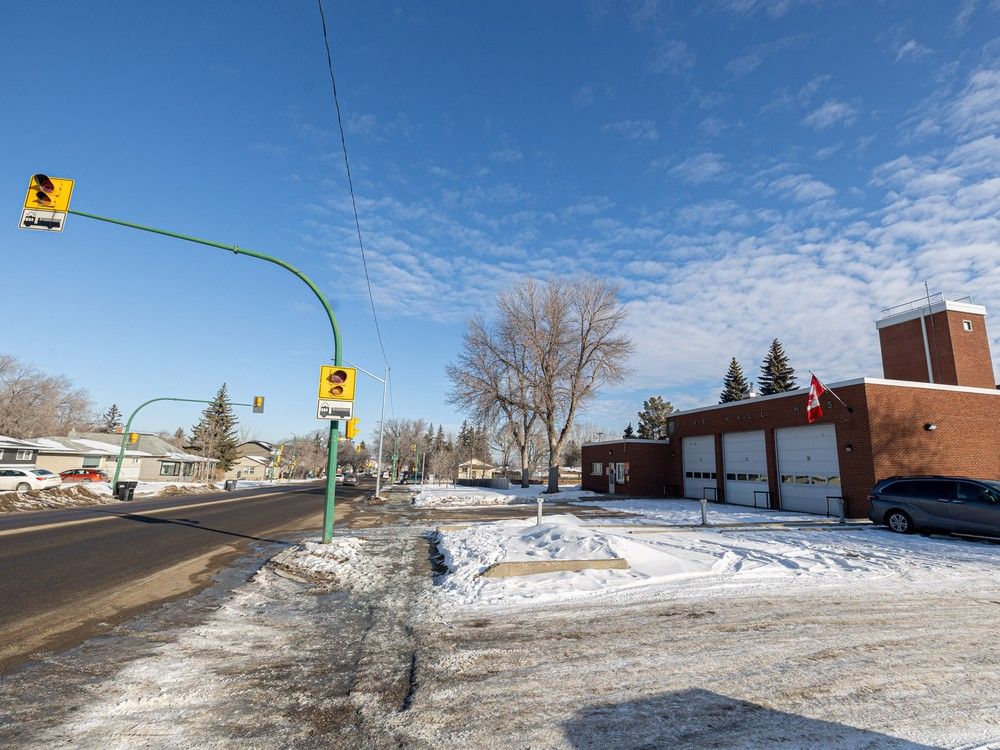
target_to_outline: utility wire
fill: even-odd
[[[322,0],[317,0],[321,20],[322,30],[338,123],[343,152],[347,178],[359,244],[376,333],[385,364],[389,367],[389,362],[386,354],[374,301],[360,225],[355,195],[349,162],[344,129],[335,78],[329,41]]]

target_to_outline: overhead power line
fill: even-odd
[[[386,353],[375,306],[367,263],[365,248],[363,242],[355,195],[349,162],[345,135],[336,84],[329,41],[322,0],[317,0],[320,14],[323,36],[329,72],[343,152],[346,174],[352,205],[357,234],[376,333],[384,361],[388,368],[389,362]]]

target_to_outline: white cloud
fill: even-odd
[[[968,84],[951,107],[948,116],[950,124],[960,133],[967,136],[986,135],[1000,131],[1000,68],[984,68],[976,71],[971,75]]]
[[[829,185],[806,174],[796,174],[792,175],[785,175],[771,182],[768,186],[768,192],[776,193],[785,198],[804,203],[808,203],[830,199],[836,195],[836,190]]]
[[[601,129],[605,132],[611,132],[631,141],[653,141],[659,139],[659,133],[653,120],[623,120],[605,124]]]
[[[658,43],[651,53],[647,67],[650,72],[655,74],[672,73],[680,73],[692,67],[695,61],[695,56],[684,40],[666,39]]]
[[[706,152],[686,159],[675,166],[670,170],[671,174],[693,184],[698,184],[723,179],[729,176],[729,167],[720,153]]]
[[[711,116],[702,121],[699,126],[703,133],[710,138],[716,138],[724,134],[730,129],[730,125],[726,121],[719,117]]]
[[[819,4],[816,0],[714,0],[717,10],[740,16],[749,16],[762,13],[776,19],[782,17],[794,6],[808,3]]]
[[[840,100],[830,99],[802,119],[802,124],[817,130],[824,130],[838,124],[849,125],[853,124],[857,118],[858,111],[854,105]]]
[[[725,69],[727,73],[734,77],[740,77],[748,74],[757,69],[764,62],[764,56],[759,52],[752,52],[730,60],[726,65]]]
[[[895,61],[898,62],[906,60],[913,60],[921,58],[931,53],[933,51],[919,44],[916,40],[912,38],[900,45],[896,51]]]
[[[971,18],[975,11],[979,0],[962,0],[953,22],[953,27],[956,32],[960,34],[966,32],[969,27]]]
[[[506,164],[510,164],[518,162],[522,160],[523,154],[514,141],[510,136],[505,134],[500,139],[500,147],[489,154],[489,158],[496,163]]]

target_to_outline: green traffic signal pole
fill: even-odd
[[[239,255],[246,255],[275,264],[291,272],[305,283],[321,303],[329,319],[334,340],[334,365],[342,366],[342,343],[339,325],[328,301],[313,281],[292,265],[278,258],[234,245],[219,243],[160,229],[70,209],[68,213],[96,220],[131,228],[229,251]],[[330,420],[326,493],[323,527],[323,543],[329,543],[332,539],[335,502],[337,455],[339,436],[339,421]]]
[[[126,450],[126,443],[131,432],[131,426],[135,417],[142,408],[154,402],[166,401],[200,403],[211,404],[215,400],[209,400],[191,399],[171,397],[159,397],[147,401],[141,404],[132,412],[127,421],[122,438],[112,485],[113,492],[117,486]],[[253,407],[252,403],[245,403],[225,402],[231,406],[248,406]]]

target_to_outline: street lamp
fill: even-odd
[[[347,364],[362,372],[383,384],[383,394],[380,418],[379,439],[376,479],[376,489],[375,496],[378,497],[380,493],[382,466],[383,436],[384,430],[384,415],[387,387],[387,383],[389,378],[390,368],[386,365],[384,378],[380,378],[372,373],[346,360]]]

